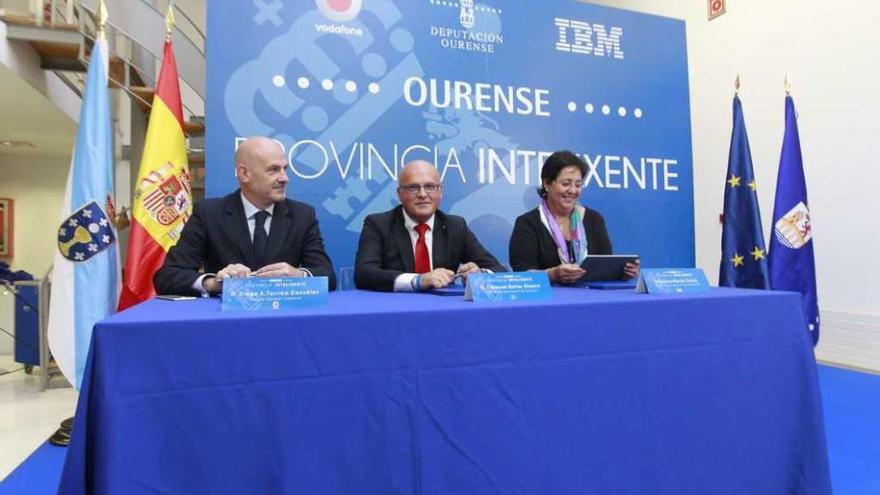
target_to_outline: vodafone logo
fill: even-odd
[[[361,10],[362,6],[363,0],[314,0],[319,11],[327,18],[336,22],[347,22],[356,18]]]

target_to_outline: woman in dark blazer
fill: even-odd
[[[543,165],[541,173],[542,185],[537,191],[542,200],[539,206],[517,218],[509,244],[509,260],[513,271],[546,270],[551,282],[564,284],[578,281],[586,272],[579,266],[587,254],[612,254],[612,248],[603,217],[596,211],[579,204],[579,198],[588,169],[586,163],[578,156],[568,151],[558,151],[549,156]],[[633,277],[638,274],[638,265],[630,263],[625,268],[626,276]]]

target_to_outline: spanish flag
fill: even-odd
[[[167,251],[178,241],[182,228],[192,212],[192,198],[183,125],[183,117],[177,69],[170,36],[166,36],[162,65],[152,105],[144,148],[132,202],[132,221],[123,280],[123,286],[119,302],[119,311],[156,296],[152,280],[154,274],[163,264]]]

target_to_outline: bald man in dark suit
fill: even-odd
[[[336,281],[331,261],[326,253],[314,209],[309,205],[286,198],[287,176],[287,160],[282,146],[276,141],[263,137],[254,137],[244,141],[236,151],[235,163],[240,189],[222,198],[207,199],[196,206],[191,217],[185,225],[178,243],[169,250],[162,268],[154,275],[154,284],[158,294],[210,295],[221,292],[223,280],[230,277],[289,277],[328,276],[330,291],[336,287]]]

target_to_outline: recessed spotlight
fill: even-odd
[[[35,148],[35,145],[32,143],[27,141],[7,140],[0,140],[0,146],[11,148]]]

